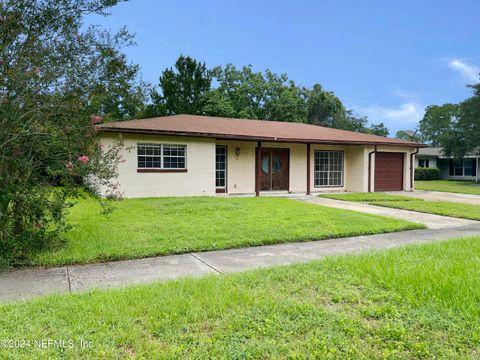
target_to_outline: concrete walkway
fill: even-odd
[[[480,223],[466,226],[408,231],[394,233],[297,243],[293,243],[179,255],[79,266],[69,266],[46,269],[36,268],[0,273],[0,302],[10,302],[53,293],[65,293],[83,291],[93,288],[105,288],[167,280],[185,277],[195,277],[210,274],[223,274],[276,265],[317,260],[327,256],[354,253],[374,249],[383,249],[410,244],[417,244],[465,236],[480,236]]]
[[[371,214],[385,216],[423,224],[430,229],[438,229],[462,226],[479,224],[479,222],[471,220],[449,217],[412,211],[376,206],[359,202],[353,202],[323,198],[315,196],[304,196],[295,198],[296,199],[308,203],[344,209],[368,213]]]
[[[432,191],[427,191],[417,190],[413,192],[386,192],[389,194],[409,197],[413,197],[429,201],[443,201],[463,203],[465,204],[480,205],[480,195],[465,194],[444,192]]]

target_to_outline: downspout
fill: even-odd
[[[414,191],[414,186],[413,188],[414,180],[414,174],[413,157],[419,152],[419,148],[417,147],[415,152],[411,153],[410,156],[410,190],[413,191]]]
[[[374,150],[368,153],[368,192],[371,192],[371,158],[372,154],[376,153],[377,151],[377,145],[375,145],[374,148]]]

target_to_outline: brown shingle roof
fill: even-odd
[[[426,145],[368,134],[360,133],[300,123],[238,119],[205,116],[187,115],[178,115],[108,123],[100,125],[96,128],[100,131],[127,132],[154,134],[208,137],[220,139],[266,141],[277,141],[303,143],[320,143],[335,144],[339,143],[350,144],[378,144],[417,147],[422,147]]]

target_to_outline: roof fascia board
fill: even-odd
[[[249,141],[281,142],[288,143],[300,143],[323,144],[371,145],[399,146],[408,147],[419,147],[417,148],[429,147],[425,144],[416,144],[418,143],[409,144],[390,142],[358,141],[343,141],[304,139],[277,138],[271,137],[236,135],[230,135],[206,133],[192,132],[165,131],[157,130],[136,129],[126,128],[119,128],[97,127],[97,131],[104,132],[131,133],[150,135],[184,136],[221,139],[222,140]]]

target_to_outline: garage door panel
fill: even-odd
[[[376,152],[375,157],[375,170],[374,191],[399,191],[403,190],[403,179],[404,157],[403,153]]]

